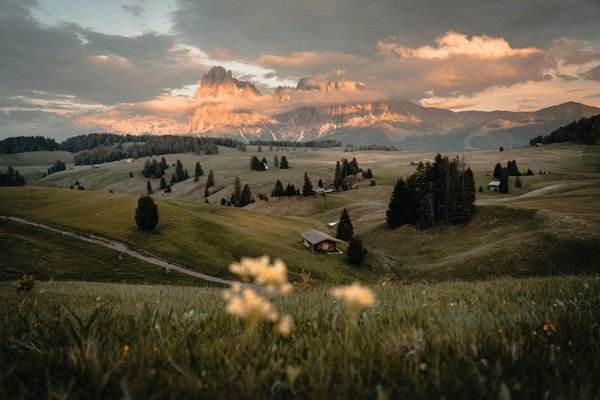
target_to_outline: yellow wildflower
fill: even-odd
[[[549,334],[550,334],[557,331],[556,330],[555,326],[551,323],[545,323],[543,326],[543,330]]]
[[[127,356],[130,350],[130,346],[127,344],[126,343],[123,347],[123,355],[126,356]]]
[[[242,258],[240,262],[231,264],[229,268],[231,272],[239,276],[246,281],[253,281],[271,291],[277,291],[286,296],[291,291],[292,287],[287,278],[287,269],[284,262],[280,260],[276,260],[272,265],[268,256],[263,256],[258,258]]]
[[[456,309],[457,305],[456,303],[450,303],[450,308],[452,309]]]
[[[375,296],[369,288],[362,286],[356,282],[349,286],[336,287],[331,290],[332,296],[341,300],[345,303],[346,307],[351,311],[356,311],[373,306],[375,302]]]
[[[293,329],[293,321],[290,315],[284,315],[280,320],[277,326],[278,331],[283,337],[287,338],[290,336]]]

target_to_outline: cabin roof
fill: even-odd
[[[489,186],[498,186],[500,185],[500,181],[496,180],[491,181],[488,185]]]
[[[300,235],[301,237],[314,245],[318,244],[322,242],[327,241],[340,242],[339,240],[325,233],[315,230],[311,230],[304,232]]]

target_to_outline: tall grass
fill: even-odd
[[[248,338],[242,322],[225,313],[220,290],[214,289],[79,283],[39,283],[31,293],[18,295],[8,283],[0,284],[0,398],[43,397],[98,398],[384,398],[527,398],[599,398],[600,386],[595,369],[600,363],[600,281],[593,277],[549,277],[526,279],[503,279],[474,283],[454,282],[432,285],[420,284],[374,288],[378,304],[359,314],[355,333],[347,341],[345,309],[324,289],[301,290],[277,302],[277,309],[292,316],[296,325],[291,338],[284,339],[268,324],[262,325]]]

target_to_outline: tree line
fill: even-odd
[[[393,229],[405,224],[410,224],[425,227],[450,223],[454,224],[468,222],[475,213],[475,188],[473,172],[465,163],[457,158],[451,160],[438,154],[433,162],[419,163],[415,172],[405,180],[401,177],[396,183],[389,204],[386,219],[388,226]]]
[[[294,147],[303,148],[328,148],[341,147],[342,145],[340,141],[335,140],[331,139],[326,140],[301,142],[289,141],[279,141],[273,140],[269,141],[261,140],[255,140],[250,142],[251,145],[264,146],[269,146],[285,148],[287,147],[296,148]]]
[[[553,131],[548,135],[542,135],[532,138],[529,143],[532,147],[539,143],[546,144],[555,143],[570,142],[584,144],[596,144],[600,137],[600,115],[589,117],[584,117],[576,121],[572,122]]]
[[[55,151],[60,149],[60,146],[54,139],[41,136],[19,136],[17,137],[11,137],[1,140],[0,141],[0,154],[11,154],[24,152],[43,151]]]

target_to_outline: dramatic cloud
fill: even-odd
[[[401,37],[407,46],[417,47],[448,31],[458,31],[470,36],[483,34],[503,38],[517,47],[546,47],[556,38],[566,36],[581,39],[588,39],[590,32],[596,32],[600,7],[598,0],[525,0],[517,1],[477,0],[422,0],[417,2],[410,0],[339,0],[333,1],[311,0],[265,0],[249,1],[227,0],[179,0],[178,7],[173,17],[174,30],[186,43],[195,45],[211,53],[216,49],[226,49],[239,57],[251,58],[263,54],[289,54],[301,51],[330,51],[362,55],[381,39],[392,36]]]

